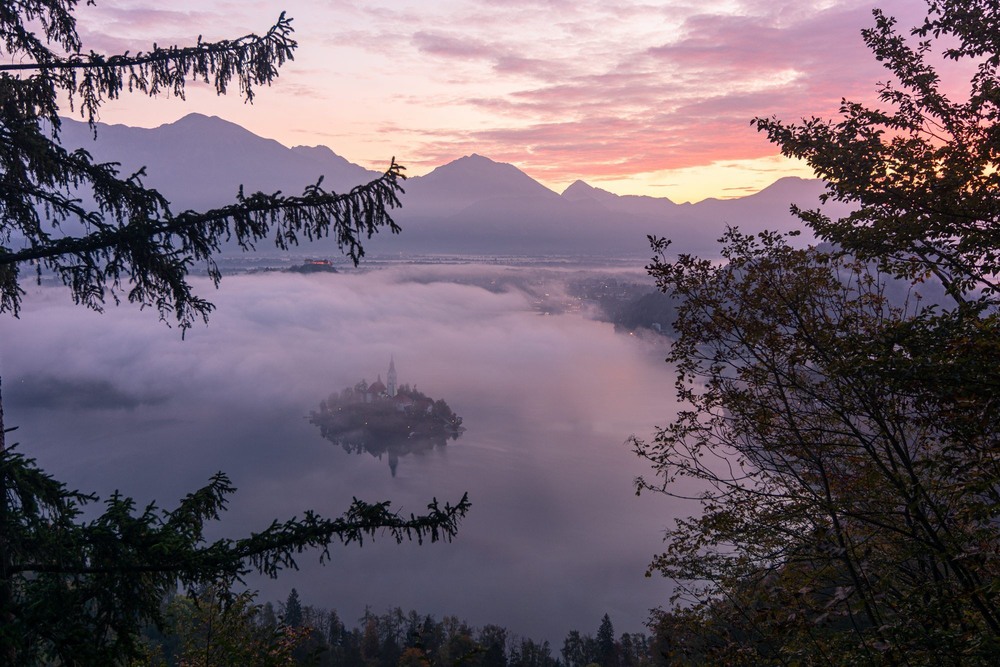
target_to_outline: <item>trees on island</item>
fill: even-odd
[[[212,258],[222,242],[233,238],[244,250],[272,240],[279,248],[330,235],[355,263],[363,254],[363,241],[381,229],[398,231],[390,210],[398,205],[402,167],[392,162],[383,177],[344,194],[328,192],[318,180],[297,196],[238,192],[234,204],[209,211],[173,211],[162,195],[143,184],[144,173],[122,174],[115,163],[98,163],[84,150],[69,151],[60,146],[60,105],[65,100],[94,127],[101,104],[127,93],[155,95],[164,90],[183,98],[186,80],[202,80],[223,95],[234,85],[249,103],[258,86],[270,84],[296,48],[290,19],[282,15],[266,34],[116,55],[86,51],[75,22],[76,0],[11,0],[0,9],[3,61],[0,77],[0,312],[16,316],[24,293],[19,283],[24,267],[56,274],[79,304],[97,310],[122,300],[151,308],[183,329],[210,314],[213,304],[191,290],[189,271],[199,263],[216,283],[221,275]],[[0,663],[116,664],[143,656],[138,633],[148,622],[162,622],[160,602],[178,583],[190,587],[225,585],[253,570],[273,576],[306,549],[316,549],[325,561],[333,542],[353,543],[384,533],[394,540],[451,539],[469,506],[465,497],[455,506],[431,503],[425,515],[400,516],[385,502],[355,501],[341,518],[327,519],[309,512],[238,540],[204,541],[205,524],[217,520],[234,488],[222,472],[170,511],[152,505],[139,509],[131,499],[112,494],[99,516],[83,515],[82,506],[98,501],[94,495],[75,492],[46,474],[7,440],[0,409]]]
[[[390,469],[394,477],[400,457],[412,453],[423,452],[446,445],[449,439],[457,440],[464,431],[461,417],[455,414],[443,399],[434,400],[406,383],[389,391],[380,381],[369,385],[363,380],[353,386],[332,394],[320,402],[319,411],[310,411],[309,422],[319,427],[322,436],[350,453],[367,452],[378,459],[387,454]]]
[[[377,455],[387,448],[420,449],[425,446],[444,445],[449,438],[457,439],[463,431],[462,418],[454,413],[443,399],[435,400],[406,384],[401,385],[394,396],[372,393],[362,382],[353,387],[348,387],[320,402],[320,410],[310,412],[310,422],[320,427],[322,436],[342,446],[349,452],[371,451]]]
[[[688,603],[661,613],[658,624],[667,656],[677,664],[993,664],[1000,646],[1000,393],[1000,329],[998,325],[1000,96],[999,5],[988,0],[929,0],[926,19],[907,36],[876,9],[874,27],[863,32],[864,41],[895,78],[879,90],[881,109],[844,101],[839,121],[809,119],[797,124],[758,118],[754,123],[787,155],[804,159],[829,183],[825,198],[852,203],[855,212],[835,220],[816,210],[800,210],[800,216],[832,249],[793,250],[780,235],[745,236],[731,230],[724,239],[725,266],[688,256],[667,260],[667,241],[654,239],[650,271],[662,289],[680,297],[676,341],[668,358],[678,370],[676,390],[685,407],[651,442],[634,442],[638,453],[651,461],[656,477],[639,481],[639,488],[696,498],[701,513],[676,522],[650,569],[679,580],[678,599]],[[946,95],[934,65],[935,48],[946,59],[975,63],[968,94],[959,102]],[[949,296],[937,304],[921,298],[922,285],[937,280]],[[902,301],[889,298],[893,280],[904,280],[910,289]]]

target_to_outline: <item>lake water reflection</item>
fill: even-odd
[[[341,513],[353,495],[370,501],[390,499],[405,512],[419,512],[432,497],[455,502],[468,490],[473,506],[454,543],[419,546],[382,541],[333,551],[333,561],[322,568],[309,553],[300,558],[301,571],[284,573],[277,581],[252,579],[264,599],[281,600],[294,585],[306,603],[336,608],[345,619],[358,618],[366,604],[380,611],[392,606],[506,626],[515,633],[551,640],[557,649],[569,628],[593,633],[604,613],[609,613],[619,632],[640,630],[650,608],[668,601],[670,583],[642,576],[674,511],[664,498],[634,495],[632,480],[647,469],[623,444],[630,434],[645,436],[673,415],[673,375],[663,362],[666,343],[620,333],[574,309],[539,307],[538,295],[547,293],[547,304],[567,302],[559,291],[564,274],[525,268],[469,266],[395,266],[372,272],[329,275],[262,274],[227,277],[217,293],[207,283],[200,291],[218,306],[209,327],[190,330],[184,341],[150,314],[123,306],[98,315],[73,306],[62,289],[30,286],[21,319],[0,319],[5,417],[26,452],[71,486],[106,494],[117,488],[144,503],[154,498],[168,507],[219,469],[228,472],[238,489],[219,535],[234,536],[311,508],[331,516]],[[445,402],[465,420],[462,439],[400,458],[394,477],[386,461],[350,453],[324,439],[307,418],[322,397],[384,372],[393,357],[400,381]]]

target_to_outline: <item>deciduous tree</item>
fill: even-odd
[[[288,667],[298,664],[293,655],[295,651],[307,638],[308,628],[280,625],[267,627],[261,620],[262,608],[255,602],[251,593],[245,592],[234,595],[218,586],[210,586],[195,594],[173,597],[166,611],[170,628],[180,641],[179,664],[183,667]]]
[[[779,237],[748,238],[731,231],[727,238],[725,267],[688,257],[655,266],[661,281],[683,299],[670,361],[676,365],[678,395],[689,407],[651,443],[639,443],[639,452],[653,462],[661,481],[642,485],[672,493],[681,477],[701,482],[702,515],[678,521],[653,568],[680,580],[712,582],[693,591],[702,604],[722,594],[754,628],[735,635],[795,652],[844,638],[827,628],[854,631],[858,650],[870,658],[889,650],[959,651],[967,629],[977,628],[977,644],[994,635],[998,608],[990,588],[1000,575],[997,490],[1000,474],[994,449],[998,415],[957,394],[943,393],[922,376],[929,366],[941,369],[973,331],[944,332],[934,311],[915,303],[894,305],[883,294],[884,282],[863,263],[790,247]],[[995,355],[979,358],[979,372],[998,377]],[[980,322],[986,345],[997,346],[993,320]],[[937,350],[922,344],[935,337]]]
[[[880,108],[843,100],[838,121],[813,117],[796,124],[758,117],[753,122],[785,155],[805,160],[829,186],[823,199],[852,203],[856,210],[846,218],[832,219],[819,210],[795,210],[818,235],[860,258],[875,261],[893,273],[917,280],[930,273],[938,277],[955,300],[966,301],[980,293],[989,299],[996,294],[1000,258],[1000,205],[996,194],[1000,185],[997,157],[1000,146],[1000,100],[997,96],[1000,61],[1000,10],[994,0],[929,0],[927,17],[907,35],[899,31],[896,19],[874,9],[875,25],[861,32],[866,44],[892,77],[879,87]],[[963,100],[949,96],[936,67],[937,58],[965,63],[976,69]]]
[[[731,230],[724,239],[725,266],[689,256],[668,260],[666,241],[654,240],[656,256],[649,268],[663,290],[680,297],[676,338],[668,360],[678,368],[677,393],[685,409],[650,442],[636,442],[637,451],[651,461],[658,477],[638,486],[700,501],[701,514],[678,521],[650,569],[678,579],[690,606],[663,617],[680,630],[677,655],[739,664],[782,663],[990,664],[1000,645],[1000,468],[996,443],[1000,433],[997,220],[998,77],[1000,7],[994,1],[929,1],[927,19],[907,37],[880,11],[863,38],[895,78],[879,92],[886,111],[844,101],[839,121],[812,119],[791,126],[774,119],[754,121],[787,154],[806,159],[829,184],[827,198],[854,203],[857,211],[836,221],[815,210],[798,213],[833,250],[795,250],[776,234],[750,238]],[[976,63],[967,99],[955,101],[945,95],[932,61],[937,46],[944,57]],[[923,281],[940,280],[950,298],[936,305],[920,299]],[[886,289],[899,278],[911,285],[908,297],[894,302]]]

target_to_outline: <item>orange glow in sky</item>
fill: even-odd
[[[175,0],[169,3],[134,0],[99,0],[96,7],[78,7],[85,48],[105,53],[148,49],[150,43],[181,44],[265,32],[283,9],[292,17],[299,48],[272,88],[261,90],[251,106],[234,94],[220,98],[202,85],[190,85],[186,100],[126,96],[103,107],[101,121],[149,127],[171,122],[192,111],[219,116],[286,145],[326,145],[349,160],[379,170],[394,156],[416,176],[471,152],[513,164],[558,192],[577,179],[620,194],[645,194],[686,201],[751,194],[785,175],[812,176],[804,165],[787,160],[749,125],[754,116],[773,116],[792,121],[805,116],[835,117],[841,98],[873,100],[877,83],[888,76],[865,48],[859,30],[871,25],[871,0],[641,0],[617,2],[602,0],[287,0],[280,4],[255,0]],[[880,6],[907,27],[916,23],[924,4],[910,0],[892,0]]]

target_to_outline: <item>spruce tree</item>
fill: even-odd
[[[598,662],[603,667],[617,667],[618,665],[614,628],[608,613],[603,615],[596,637],[597,653]]]
[[[302,626],[303,622],[303,612],[299,596],[296,589],[292,588],[285,602],[283,620],[285,625],[294,628]]]
[[[187,81],[201,80],[223,95],[233,87],[250,103],[258,87],[271,84],[295,50],[291,20],[282,14],[268,31],[229,40],[163,47],[112,56],[85,49],[76,22],[77,0],[9,0],[0,4],[0,265],[0,312],[17,316],[25,292],[19,283],[24,269],[55,274],[79,304],[96,309],[125,300],[151,309],[183,330],[210,314],[213,304],[193,292],[187,276],[199,264],[216,283],[221,275],[213,257],[223,242],[231,239],[247,250],[267,240],[282,248],[329,235],[355,263],[364,253],[362,242],[381,229],[399,231],[389,212],[400,203],[402,168],[393,162],[381,178],[342,194],[324,190],[321,178],[297,195],[237,192],[233,203],[214,210],[176,212],[159,192],[144,185],[144,171],[123,175],[115,163],[98,163],[84,150],[69,151],[60,144],[60,106],[64,100],[96,131],[99,107],[127,93],[183,97]],[[455,506],[430,504],[425,515],[400,516],[386,503],[355,500],[342,517],[330,520],[308,512],[240,539],[205,542],[205,524],[218,519],[235,487],[221,472],[170,511],[151,505],[141,508],[117,493],[104,502],[104,513],[83,515],[83,506],[99,500],[93,495],[70,490],[6,441],[0,402],[0,664],[112,665],[142,657],[140,630],[149,623],[161,623],[161,600],[176,587],[227,586],[252,571],[274,576],[306,549],[316,549],[325,562],[332,542],[359,543],[380,533],[396,540],[451,539],[468,507],[465,497]]]

